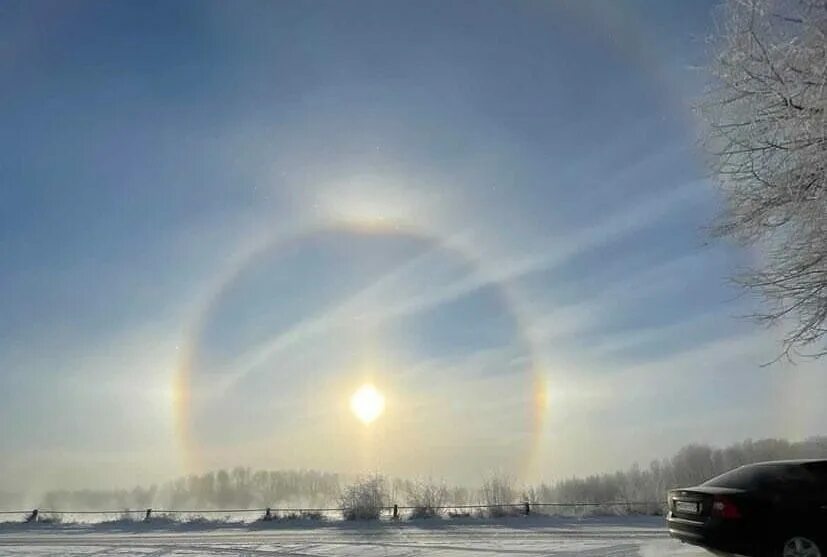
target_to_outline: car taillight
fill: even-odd
[[[730,499],[720,496],[716,496],[713,502],[712,509],[713,515],[726,519],[736,519],[741,518],[741,514],[738,508]]]

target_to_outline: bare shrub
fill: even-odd
[[[324,516],[322,512],[311,510],[303,510],[299,511],[288,511],[274,518],[278,520],[289,520],[291,521],[296,520],[319,521],[324,520]]]
[[[345,488],[341,496],[340,502],[343,518],[347,520],[375,520],[379,518],[386,499],[386,480],[380,475],[374,475],[359,479]]]
[[[453,519],[458,518],[469,518],[473,515],[469,511],[465,510],[452,510],[447,513],[448,517]]]
[[[484,480],[480,492],[480,498],[488,516],[492,518],[497,518],[509,516],[514,516],[520,514],[520,509],[517,503],[517,493],[514,488],[514,481],[510,476],[500,473],[495,473]]]
[[[412,507],[410,515],[412,519],[441,517],[444,513],[445,507],[448,497],[448,489],[444,483],[436,483],[429,479],[410,482],[406,485],[407,505]]]

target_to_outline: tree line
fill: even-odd
[[[110,510],[154,508],[177,509],[200,509],[263,508],[269,506],[314,507],[329,505],[331,501],[336,501],[340,492],[340,480],[337,474],[308,470],[255,471],[244,467],[237,467],[232,469],[182,477],[165,484],[114,490],[52,490],[43,495],[41,507],[53,510]]]
[[[561,480],[551,485],[542,485],[528,490],[528,498],[537,502],[584,503],[626,502],[630,503],[651,502],[648,506],[654,512],[664,500],[666,491],[673,488],[696,485],[741,465],[772,460],[819,458],[827,458],[827,437],[814,437],[800,442],[793,442],[781,439],[748,440],[722,448],[714,448],[707,445],[693,444],[681,448],[672,458],[652,461],[647,469],[635,464],[626,471]]]
[[[698,444],[687,445],[670,458],[653,461],[645,468],[635,464],[626,470],[584,477],[577,477],[536,485],[521,486],[502,474],[491,475],[477,488],[454,486],[430,480],[384,479],[389,503],[420,505],[423,498],[439,502],[439,506],[478,504],[505,504],[526,501],[537,503],[630,503],[649,502],[650,506],[634,506],[634,510],[656,511],[670,488],[695,485],[740,465],[769,460],[804,458],[827,458],[827,437],[815,437],[797,442],[780,439],[749,440],[721,448]],[[115,490],[55,490],[45,493],[40,502],[40,508],[55,510],[113,510],[155,508],[178,510],[282,507],[299,508],[337,507],[350,483],[338,474],[309,470],[268,471],[238,467],[233,469],[183,477],[161,485]]]

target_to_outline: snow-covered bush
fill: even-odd
[[[386,499],[386,480],[380,475],[374,475],[364,478],[360,478],[354,483],[346,487],[341,496],[340,502],[343,518],[347,520],[375,520],[379,518]]]

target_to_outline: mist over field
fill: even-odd
[[[611,511],[649,514],[662,513],[666,491],[671,488],[695,485],[743,464],[782,459],[827,458],[827,436],[795,442],[778,439],[750,440],[721,448],[697,444],[685,446],[672,457],[653,461],[647,466],[635,465],[629,469],[589,476],[573,476],[536,484],[525,484],[500,471],[493,471],[459,485],[446,482],[438,477],[401,478],[376,472],[367,476],[380,479],[382,503],[386,505],[417,506],[426,490],[432,490],[425,496],[442,511],[456,506],[533,503],[594,504],[619,505]],[[340,508],[343,491],[366,478],[310,470],[273,471],[236,468],[183,477],[165,483],[122,489],[50,489],[40,494],[0,492],[0,509],[38,509],[63,511],[120,511],[153,508],[159,511],[275,508],[312,509]]]

